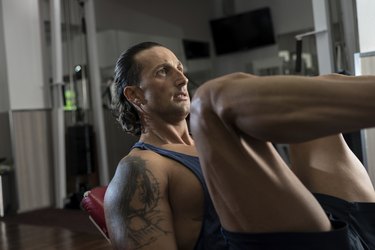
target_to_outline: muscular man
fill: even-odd
[[[118,120],[126,132],[136,135],[140,135],[140,140],[126,157],[119,163],[115,175],[108,187],[105,198],[105,214],[110,237],[113,247],[117,249],[181,249],[224,249],[224,243],[218,218],[208,194],[204,181],[193,140],[189,132],[186,119],[190,111],[190,100],[187,87],[188,81],[183,72],[183,65],[170,50],[157,43],[145,42],[132,47],[120,56],[117,63],[112,98]]]
[[[171,51],[159,44],[146,42],[136,45],[120,56],[115,71],[115,80],[113,97],[117,116],[125,131],[140,136],[140,140],[120,163],[107,191],[105,199],[105,213],[112,245],[118,249],[348,249],[350,245],[358,249],[374,247],[374,225],[361,223],[375,218],[374,211],[375,193],[368,176],[364,168],[347,147],[339,133],[375,125],[375,120],[371,115],[374,109],[375,77],[345,77],[336,75],[321,77],[259,77],[238,73],[215,79],[204,84],[197,92],[192,111],[192,128],[197,151],[185,120],[190,110],[190,101],[187,90],[188,81],[184,75],[182,64]],[[293,162],[292,171],[285,165],[269,141],[290,143]],[[199,154],[205,179],[203,179],[197,156]],[[341,214],[347,215],[348,211],[352,212],[349,219]],[[365,218],[361,212],[366,211]]]

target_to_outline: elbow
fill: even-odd
[[[111,243],[112,249],[121,250],[129,250],[132,249],[128,246],[126,238],[126,229],[124,221],[122,217],[121,209],[121,205],[117,202],[116,197],[116,191],[111,189],[110,184],[107,190],[105,197],[103,207],[104,205],[104,211],[105,221],[109,238]]]
[[[124,225],[121,225],[121,218],[113,218],[113,215],[109,216],[109,217],[106,216],[106,220],[108,218],[107,222],[107,225],[108,233],[112,249],[121,250],[129,250],[133,249],[129,246],[129,242],[127,239],[126,235],[126,231]]]

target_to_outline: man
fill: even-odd
[[[114,108],[119,121],[126,132],[136,135],[140,135],[140,139],[128,156],[121,161],[111,182],[108,187],[105,198],[105,211],[106,219],[112,244],[117,249],[195,249],[224,249],[224,240],[220,232],[221,228],[204,182],[193,140],[189,132],[186,118],[190,111],[190,100],[187,87],[188,81],[183,72],[183,65],[170,50],[156,43],[146,42],[134,46],[120,56],[116,66],[113,92],[112,96]]]
[[[161,45],[153,43],[141,43],[131,48],[119,58],[115,72],[114,99],[119,120],[125,131],[140,135],[140,141],[120,163],[107,191],[105,199],[105,213],[112,245],[118,249],[350,249],[374,249],[375,225],[366,222],[375,219],[375,193],[366,171],[347,146],[339,133],[375,125],[374,110],[375,77],[347,77],[335,75],[308,78],[292,76],[260,77],[239,73],[228,75],[209,81],[199,88],[193,100],[191,122],[195,143],[190,135],[186,121],[190,108],[186,77],[181,63],[171,51]],[[291,143],[292,172],[281,159],[273,147],[270,142]],[[197,157],[199,155],[203,170],[204,181]]]

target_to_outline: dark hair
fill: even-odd
[[[123,94],[124,88],[127,86],[137,86],[140,82],[142,67],[142,63],[135,61],[135,56],[140,52],[144,50],[159,46],[162,47],[166,47],[156,42],[142,42],[131,47],[120,55],[117,61],[114,72],[114,81],[111,88],[112,94],[112,98],[111,105],[112,113],[120,124],[125,132],[138,136],[141,134],[141,124],[139,116],[136,109],[134,107]]]

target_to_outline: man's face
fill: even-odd
[[[183,66],[174,54],[169,49],[162,47],[155,47],[142,51],[136,56],[136,60],[143,65],[141,76],[140,88],[142,89],[144,97],[144,104],[143,108],[147,115],[152,116],[156,115],[163,119],[173,119],[177,121],[186,118],[190,109],[190,100],[187,88],[187,79],[183,73]]]

